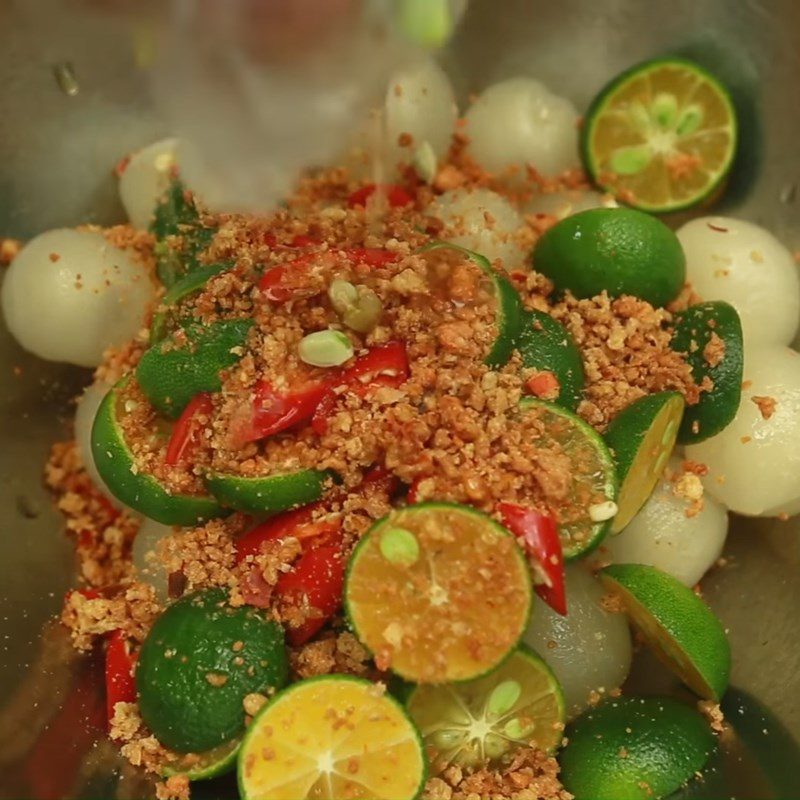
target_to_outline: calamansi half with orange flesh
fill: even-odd
[[[361,540],[349,562],[345,588],[345,604],[352,627],[363,644],[373,652],[378,668],[389,668],[408,681],[436,684],[473,679],[495,667],[511,652],[524,632],[531,608],[531,578],[527,563],[513,535],[485,514],[468,507],[444,503],[424,503],[396,510],[375,524]]]

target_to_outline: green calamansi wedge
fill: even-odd
[[[613,458],[601,435],[575,414],[555,404],[532,398],[525,398],[519,403],[523,413],[538,414],[542,422],[540,440],[543,450],[556,445],[570,460],[571,466],[568,491],[569,501],[563,503],[559,511],[559,534],[565,559],[569,560],[584,556],[598,545],[609,530],[610,522],[617,510],[617,474]]]
[[[141,648],[136,671],[141,717],[160,742],[180,753],[202,753],[217,748],[243,735],[245,724],[244,698],[253,693],[269,695],[287,683],[288,663],[282,627],[260,610],[247,606],[234,608],[229,605],[227,593],[220,589],[210,589],[187,596],[172,604],[155,622]]]
[[[600,578],[609,590],[620,597],[631,621],[660,659],[694,692],[705,699],[718,701],[727,689],[731,661],[730,646],[722,624],[705,603],[690,589],[668,574],[647,565],[619,564],[607,567],[600,572]]]
[[[607,701],[585,713],[567,727],[565,738],[568,743],[560,755],[561,777],[565,787],[578,800],[657,800],[671,794],[688,782],[703,768],[716,747],[716,741],[705,719],[694,710],[671,698],[649,697],[622,697]]]
[[[532,255],[533,268],[552,280],[558,289],[571,291],[577,298],[589,298],[605,292],[610,296],[632,295],[659,307],[665,306],[677,296],[683,287],[686,275],[685,258],[680,242],[672,231],[655,217],[633,209],[621,208],[595,208],[567,217],[545,232],[537,242]]]
[[[125,413],[120,393],[130,378],[125,377],[110,390],[98,409],[92,429],[92,455],[99,474],[110,491],[121,501],[131,508],[162,524],[189,526],[224,515],[225,511],[215,499],[206,495],[172,494],[153,477],[139,470],[120,424],[121,415]]]
[[[518,293],[506,276],[494,269],[486,257],[455,244],[441,241],[435,241],[422,248],[421,253],[447,249],[462,253],[478,266],[491,282],[491,290],[497,302],[496,320],[497,336],[484,362],[492,367],[501,367],[507,363],[512,353],[522,322],[522,304]]]
[[[619,533],[631,520],[648,499],[664,469],[675,444],[685,405],[683,397],[676,392],[662,392],[641,398],[624,409],[611,421],[604,438],[612,451],[616,460],[620,482],[617,513],[612,523],[611,533]]]
[[[212,277],[230,269],[232,264],[228,262],[222,262],[199,267],[175,282],[161,300],[152,321],[150,329],[150,345],[156,344],[166,337],[169,332],[178,326],[177,312],[179,304],[184,300],[201,291]]]
[[[732,305],[722,301],[713,301],[694,305],[676,316],[674,334],[671,345],[674,350],[685,354],[687,362],[691,365],[695,382],[701,386],[706,377],[710,379],[712,388],[702,393],[698,403],[687,407],[677,440],[682,444],[695,444],[715,435],[724,429],[735,417],[740,404],[743,372],[743,341],[740,317]]]
[[[561,689],[551,669],[532,651],[522,645],[494,671],[476,680],[442,686],[420,685],[411,690],[407,703],[409,713],[419,728],[435,766],[440,771],[451,764],[469,768],[479,767],[488,761],[496,764],[509,763],[520,748],[528,747],[533,741],[538,749],[548,752],[555,750],[561,742],[564,728],[564,703]]]
[[[224,320],[207,325],[192,322],[176,331],[165,339],[147,350],[142,356],[136,371],[136,376],[142,390],[156,409],[168,418],[177,418],[191,399],[201,392],[215,392],[221,389],[220,372],[234,364],[242,357],[248,334],[253,324],[252,320]]]
[[[737,146],[737,121],[734,107],[728,92],[715,77],[693,62],[676,58],[665,58],[646,62],[632,67],[603,88],[588,110],[582,130],[582,148],[585,165],[595,183],[631,206],[655,213],[670,212],[696,205],[717,193],[732,166]]]
[[[276,474],[260,477],[245,477],[221,474],[209,474],[205,479],[206,487],[225,507],[250,513],[283,511],[305,505],[319,500],[333,480],[333,476],[327,471],[305,469],[287,473]]]
[[[490,517],[469,507],[444,503],[423,503],[396,510],[377,522],[359,542],[348,564],[344,594],[347,614],[358,639],[375,654],[376,664],[414,682],[438,684],[473,679],[493,669],[514,649],[526,627],[532,600],[530,571],[526,560],[514,537]]]
[[[535,370],[539,373],[550,372],[557,382],[555,398],[545,397],[573,411],[578,407],[584,386],[584,370],[582,357],[570,334],[563,325],[545,312],[535,311],[524,311],[517,346],[523,362],[523,366]]]
[[[208,780],[228,773],[235,769],[239,749],[241,745],[241,738],[236,738],[210,750],[200,754],[188,753],[182,755],[174,761],[169,761],[161,773],[166,777],[180,775],[191,781]]]
[[[242,800],[342,800],[346,798],[369,800],[415,800],[421,796],[427,775],[426,757],[419,733],[403,707],[379,684],[345,675],[327,675],[296,682],[278,694],[266,705],[249,726],[239,756],[239,787]]]
[[[157,205],[150,230],[156,238],[157,273],[159,278],[168,289],[184,276],[199,267],[198,255],[211,244],[215,231],[203,225],[193,199],[178,179],[172,181],[169,188]]]

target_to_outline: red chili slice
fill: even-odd
[[[115,704],[119,702],[132,703],[136,701],[137,694],[134,673],[136,658],[131,652],[127,637],[119,630],[115,630],[109,637],[106,650],[105,671],[106,701],[108,721],[113,720]]]
[[[200,442],[199,437],[202,430],[201,418],[210,416],[213,410],[213,401],[210,393],[204,392],[195,396],[186,406],[173,428],[166,450],[165,463],[170,466],[174,466],[183,461],[189,460],[194,454]]]
[[[410,193],[402,187],[394,184],[382,185],[385,192],[390,207],[395,208],[402,207],[413,203],[414,199]],[[373,183],[369,183],[351,193],[347,200],[348,207],[353,208],[360,206],[365,207],[370,197],[376,192],[378,185]]]

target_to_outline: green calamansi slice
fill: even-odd
[[[600,578],[609,590],[619,596],[632,623],[660,659],[694,692],[705,699],[718,701],[727,689],[731,661],[730,646],[722,624],[706,604],[690,589],[668,574],[648,565],[619,564],[604,568],[600,573]]]
[[[494,269],[488,259],[484,256],[455,244],[441,241],[433,241],[419,251],[423,253],[444,249],[449,249],[462,253],[478,266],[491,282],[492,292],[497,302],[496,317],[497,336],[485,360],[486,364],[494,368],[501,367],[507,363],[513,351],[522,323],[522,303],[518,293],[506,275]]]
[[[517,346],[522,359],[523,366],[541,372],[550,372],[558,382],[557,396],[549,399],[574,411],[580,401],[584,385],[584,369],[581,354],[570,334],[563,325],[548,314],[540,311],[524,311]]]
[[[670,212],[693,206],[714,195],[722,185],[733,163],[737,144],[737,118],[729,93],[715,77],[695,63],[682,59],[670,57],[637,64],[613,80],[603,88],[588,110],[582,130],[582,148],[585,166],[596,184],[631,206],[654,213]]]
[[[677,296],[683,287],[686,275],[685,256],[677,236],[657,218],[637,210],[625,208],[595,208],[572,215],[560,221],[541,236],[532,252],[533,268],[553,281],[558,289],[571,291],[577,298],[591,298],[605,291],[610,296],[632,295],[659,307],[665,306]]]
[[[231,268],[233,263],[227,262],[222,262],[199,267],[176,281],[161,300],[152,321],[150,329],[150,341],[151,345],[158,343],[172,330],[179,324],[177,317],[179,304],[183,301],[202,290],[211,278]]]
[[[475,680],[442,686],[419,685],[411,690],[406,703],[409,713],[419,728],[435,766],[439,772],[451,764],[467,768],[477,768],[488,762],[499,764],[510,762],[518,750],[535,743],[536,748],[549,753],[557,748],[563,736],[565,713],[561,687],[550,669],[531,649],[521,646],[495,670]]]
[[[176,760],[169,761],[163,769],[162,773],[164,777],[182,776],[191,781],[208,780],[228,773],[234,770],[236,766],[238,752],[241,745],[241,738],[236,738],[200,754],[190,753],[181,754]]]
[[[663,392],[642,397],[624,409],[612,420],[605,434],[605,439],[612,451],[616,460],[620,482],[618,501],[618,511],[611,525],[611,533],[619,533],[626,526],[649,498],[665,467],[675,444],[685,405],[683,398],[678,392]]]
[[[472,508],[448,503],[422,503],[396,510],[380,520],[361,538],[348,564],[344,595],[347,614],[358,639],[375,655],[376,663],[413,682],[439,684],[475,678],[495,668],[516,646],[527,624],[532,600],[530,568],[515,538],[492,518]]]
[[[568,743],[560,755],[561,777],[565,787],[578,800],[657,800],[673,793],[692,779],[703,768],[716,747],[715,739],[706,721],[699,713],[674,699],[663,697],[621,697],[609,700],[587,711],[567,727],[565,737]]]
[[[215,392],[221,389],[220,372],[236,363],[244,353],[244,343],[253,324],[252,320],[224,320],[207,325],[192,322],[174,332],[164,340],[149,348],[143,355],[136,370],[136,376],[142,390],[155,408],[166,417],[177,418],[190,400],[200,392]]]
[[[334,479],[330,472],[321,470],[303,469],[291,472],[258,477],[246,477],[216,473],[207,475],[205,481],[207,488],[225,507],[250,513],[283,511],[305,505],[319,500]]]
[[[120,395],[129,378],[125,377],[107,393],[97,412],[91,434],[92,454],[97,470],[109,490],[121,501],[131,508],[160,523],[170,525],[192,526],[214,518],[223,516],[226,512],[214,498],[204,495],[172,494],[152,476],[140,471],[124,435],[120,422],[121,416],[124,412],[124,403]]]
[[[743,372],[743,340],[740,318],[734,307],[722,300],[696,304],[676,316],[674,333],[671,345],[673,350],[683,353],[691,366],[695,382],[700,386],[707,377],[711,382],[711,390],[702,392],[699,402],[686,408],[678,439],[681,444],[695,444],[715,435],[724,429],[735,417],[740,404]]]
[[[156,238],[157,273],[159,278],[168,289],[184,276],[199,267],[198,255],[210,245],[216,231],[203,225],[194,202],[180,180],[175,179],[157,204],[150,230]]]
[[[555,446],[569,458],[571,467],[569,474],[568,500],[560,506],[558,515],[559,531],[564,557],[568,561],[583,556],[599,545],[608,530],[612,519],[617,510],[616,504],[618,483],[616,469],[612,455],[600,434],[575,414],[555,404],[532,398],[525,398],[519,403],[523,413],[537,413],[541,419],[539,441],[543,450]]]
[[[267,696],[287,683],[288,663],[282,626],[260,610],[247,606],[234,608],[229,605],[227,593],[221,589],[208,589],[184,597],[171,605],[155,622],[141,648],[135,672],[141,717],[160,742],[179,753],[204,753],[242,736],[245,726],[244,698],[255,693]]]

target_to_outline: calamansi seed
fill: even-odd
[[[530,725],[524,726],[519,718],[512,718],[504,726],[503,731],[505,735],[512,739],[522,740],[531,735],[532,729]]]
[[[347,336],[341,332],[328,329],[309,334],[302,339],[298,346],[298,355],[302,361],[313,366],[324,367],[339,366],[352,357],[354,352],[353,346]]]
[[[484,744],[485,755],[490,759],[497,759],[504,755],[509,748],[509,743],[499,736],[490,733],[486,738]]]
[[[520,684],[514,680],[507,680],[495,687],[489,697],[487,705],[487,711],[492,714],[500,716],[510,711],[519,699],[522,690]]]
[[[380,535],[379,544],[380,551],[384,558],[391,563],[402,566],[412,566],[419,558],[420,551],[418,541],[412,532],[404,528],[393,527],[386,530]]]
[[[442,729],[434,733],[431,737],[431,742],[438,750],[446,751],[461,746],[465,740],[465,731],[456,729]]]
[[[343,314],[356,305],[358,298],[358,289],[351,283],[342,279],[336,278],[331,283],[328,290],[328,296],[335,311],[339,314]]]

